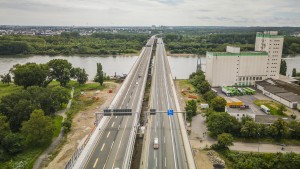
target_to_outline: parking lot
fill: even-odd
[[[256,106],[253,102],[256,100],[271,100],[270,98],[264,95],[259,91],[252,87],[251,88],[257,91],[255,95],[251,95],[235,96],[229,96],[232,98],[236,98],[243,102],[245,105],[249,105],[249,106],[253,111],[256,115],[266,115],[262,110],[261,112],[260,107]],[[218,95],[224,97],[228,97],[222,91],[221,87],[217,87],[219,88],[212,88],[215,89],[218,93]]]

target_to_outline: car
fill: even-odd
[[[158,149],[159,147],[158,138],[156,137],[154,138],[153,147],[154,149]]]

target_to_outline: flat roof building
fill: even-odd
[[[241,52],[239,47],[226,46],[226,52],[206,52],[206,79],[213,87],[222,86],[248,86],[253,85],[257,81],[261,81],[268,78],[278,78],[282,51],[283,41],[283,36],[278,36],[276,31],[269,31],[271,32],[257,33],[256,38],[255,51],[247,52]]]

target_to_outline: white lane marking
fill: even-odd
[[[164,122],[163,120],[162,126],[164,127]]]
[[[119,124],[118,130],[119,130],[121,125]]]
[[[164,144],[165,142],[165,136],[164,138]]]
[[[157,166],[157,157],[156,159],[156,168]]]
[[[176,154],[174,146],[174,137],[173,133],[171,119],[169,115],[170,126],[171,130],[171,135],[172,139],[171,137],[172,142],[173,154],[175,166],[175,169],[177,169],[177,164],[175,154]]]
[[[117,118],[117,116],[114,117]]]
[[[110,133],[110,131],[107,135],[107,139],[109,137]]]
[[[101,151],[102,151],[105,145],[105,143],[104,143],[101,149]]]
[[[165,168],[166,166],[166,156],[165,158]]]
[[[113,122],[111,127],[113,127],[115,123],[116,122]]]
[[[93,168],[95,168],[98,162],[98,157],[95,161],[95,164],[94,162]]]

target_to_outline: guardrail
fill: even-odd
[[[151,59],[150,60],[152,53],[152,49],[151,47],[150,57],[148,61],[147,62],[146,76],[144,76],[143,86],[142,88],[142,92],[141,92],[137,108],[138,108],[137,111],[138,113],[134,115],[136,116],[134,122],[132,126],[133,129],[131,130],[129,143],[127,148],[126,151],[124,160],[122,166],[123,169],[129,169],[131,165],[132,155],[133,154],[136,137],[138,127],[137,124],[139,120],[141,109],[142,111],[142,106],[144,93],[145,91],[148,74],[149,67]]]

